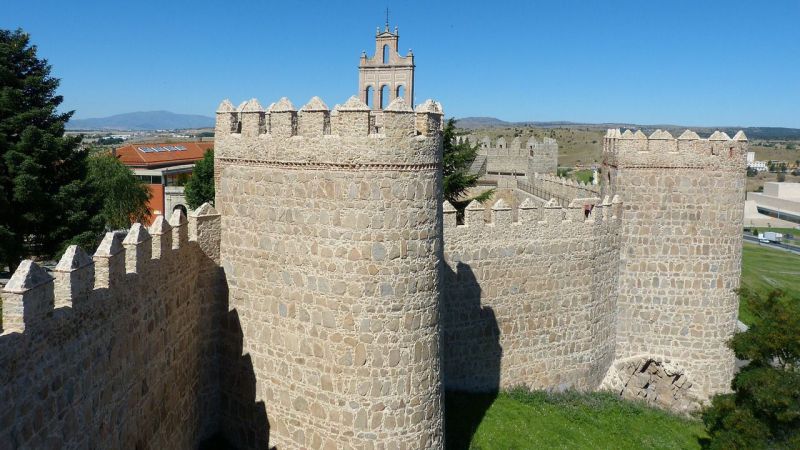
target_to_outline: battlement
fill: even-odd
[[[108,292],[120,289],[130,282],[129,276],[147,277],[168,270],[166,265],[170,263],[193,242],[206,239],[208,229],[217,230],[217,241],[220,217],[210,205],[206,204],[196,210],[187,220],[180,210],[176,210],[168,221],[162,216],[157,217],[149,230],[140,224],[134,224],[127,233],[117,231],[107,232],[94,254],[90,256],[80,247],[73,245],[66,250],[51,275],[33,261],[27,259],[21,263],[3,290],[3,304],[0,340],[2,346],[2,337],[10,333],[24,333],[42,328],[53,315],[56,309],[67,308],[82,312],[91,307],[90,298],[108,297]]]
[[[706,139],[701,139],[697,133],[689,130],[684,131],[679,137],[675,138],[667,131],[657,130],[648,137],[640,129],[635,132],[629,130],[609,129],[604,138],[603,153],[605,164],[615,167],[694,168],[704,168],[729,171],[745,171],[748,140],[743,131],[737,132],[733,138],[722,132],[716,131]]]
[[[551,199],[539,207],[528,197],[517,208],[516,215],[511,207],[502,198],[492,205],[487,219],[486,206],[474,200],[465,208],[463,224],[458,224],[456,218],[456,210],[447,200],[443,204],[443,221],[446,234],[470,230],[479,232],[486,240],[495,234],[523,236],[556,233],[561,234],[567,232],[565,226],[574,231],[577,227],[589,230],[595,227],[619,225],[622,212],[622,203],[616,195],[611,201],[607,195],[602,201],[598,198],[575,198],[566,207],[562,206],[555,199]],[[587,204],[591,209],[587,216]],[[518,220],[513,220],[514,215]]]
[[[413,109],[399,96],[381,112],[374,111],[356,97],[352,97],[342,105],[335,105],[332,111],[319,97],[314,97],[298,111],[289,99],[283,98],[264,109],[256,99],[252,99],[235,108],[230,101],[224,100],[217,109],[216,132],[216,158],[223,159],[265,160],[286,162],[297,161],[312,161],[354,164],[438,162],[437,148],[441,138],[443,110],[439,103],[430,99]],[[376,118],[381,125],[376,127]]]
[[[473,145],[479,145],[479,154],[491,156],[527,156],[532,154],[539,150],[544,149],[557,148],[557,141],[552,138],[546,137],[540,140],[533,136],[529,137],[523,146],[522,139],[518,136],[513,138],[510,143],[502,136],[494,140],[486,136],[471,135],[461,135],[455,137],[457,143],[469,142]]]

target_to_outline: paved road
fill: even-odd
[[[800,255],[800,247],[779,243],[761,243],[756,236],[754,236],[751,234],[743,234],[744,240],[750,242],[759,244],[761,246],[781,250]]]

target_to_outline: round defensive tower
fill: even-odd
[[[316,97],[298,111],[284,98],[264,111],[255,99],[236,108],[225,100],[218,110],[215,144],[216,206],[222,216],[221,260],[229,286],[228,347],[225,352],[232,368],[223,381],[223,430],[230,440],[246,447],[266,440],[277,448],[430,449],[443,448],[443,419],[438,312],[442,241],[441,144],[441,106],[428,100],[414,111],[400,97],[384,110],[376,128],[375,113],[355,96],[331,111]]]
[[[658,130],[648,137],[641,132],[610,130],[604,140],[603,189],[624,198],[625,203],[617,327],[617,369],[621,371],[617,385],[624,386],[631,396],[654,398],[673,407],[687,391],[691,400],[701,400],[729,389],[734,369],[734,356],[726,344],[736,330],[742,247],[742,231],[747,140],[741,131],[732,138],[718,131],[705,140],[688,130],[675,139],[666,131]]]

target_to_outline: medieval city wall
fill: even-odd
[[[605,200],[586,218],[582,203],[563,208],[550,202],[538,208],[532,200],[525,200],[519,207],[516,221],[512,209],[501,199],[492,206],[488,222],[482,205],[473,202],[466,208],[464,225],[456,225],[456,211],[446,202],[444,209],[444,226],[445,260],[441,314],[445,388],[472,391],[490,391],[521,385],[534,389],[594,389],[599,385],[614,357],[616,301],[621,203]]]
[[[518,188],[528,193],[543,199],[556,199],[561,205],[566,206],[573,200],[579,198],[588,198],[600,196],[600,190],[599,186],[586,183],[549,174],[537,173],[529,173],[527,179],[519,179],[517,183]]]
[[[558,145],[555,139],[547,138],[539,140],[534,137],[530,137],[523,146],[521,137],[514,137],[509,144],[504,137],[500,137],[493,142],[487,137],[479,137],[472,135],[465,135],[456,137],[458,142],[468,141],[474,145],[479,144],[478,154],[487,157],[487,173],[511,175],[509,174],[523,175],[531,173],[556,173],[558,160]]]
[[[622,259],[620,282],[617,357],[629,367],[647,366],[649,370],[665,364],[693,384],[693,396],[702,399],[729,389],[734,367],[734,358],[726,343],[736,328],[741,263],[743,207],[745,176],[746,137],[740,132],[732,139],[718,131],[707,139],[700,139],[696,133],[687,131],[675,140],[668,132],[656,131],[649,138],[640,132],[609,130],[604,141],[604,190],[625,199]],[[610,373],[610,384],[619,386],[617,374]],[[643,386],[655,391],[654,384],[645,382]],[[632,373],[621,373],[622,378],[629,379]],[[632,395],[648,396],[647,390]]]
[[[0,337],[0,432],[2,448],[196,448],[200,440],[216,432],[219,397],[214,325],[219,297],[217,259],[220,219],[207,204],[187,220],[178,211],[171,219],[172,226],[159,216],[149,230],[136,223],[128,234],[108,233],[92,257],[76,246],[70,246],[51,275],[31,261],[23,261],[2,292],[2,333]]]
[[[237,344],[255,372],[252,382],[256,401],[265,405],[269,444],[282,448],[395,448],[443,448],[443,413],[439,342],[439,262],[441,258],[441,109],[429,100],[413,111],[399,98],[383,111],[381,133],[373,133],[370,108],[355,97],[332,111],[317,97],[298,111],[284,98],[265,111],[252,99],[237,110],[226,100],[217,114],[215,163],[218,176],[216,205],[222,215],[221,258],[228,282],[230,310],[243,337]],[[246,446],[253,430],[241,427],[253,418],[241,416],[235,396],[223,393],[234,406],[224,412],[223,429],[234,444]],[[223,379],[223,386],[236,384]]]

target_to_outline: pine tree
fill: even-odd
[[[213,205],[215,196],[214,175],[214,153],[212,148],[205,152],[203,159],[196,163],[191,176],[187,182],[184,189],[185,196],[190,208],[195,209],[207,201]]]
[[[472,200],[483,202],[490,199],[494,192],[493,188],[473,197],[465,197],[464,195],[469,188],[476,186],[481,175],[469,172],[470,165],[476,158],[478,150],[478,145],[473,145],[468,141],[456,144],[456,128],[454,119],[450,118],[445,125],[443,133],[443,182],[444,198],[460,211]]]
[[[56,91],[60,81],[50,75],[51,68],[47,61],[37,57],[37,47],[30,44],[29,36],[21,30],[0,30],[0,212],[0,260],[13,270],[24,257],[50,257],[68,243],[76,242],[85,245],[95,242],[103,224],[97,217],[99,210],[91,185],[86,181],[86,151],[79,148],[80,138],[64,136],[65,125],[74,112],[59,112],[58,108],[63,99]]]

